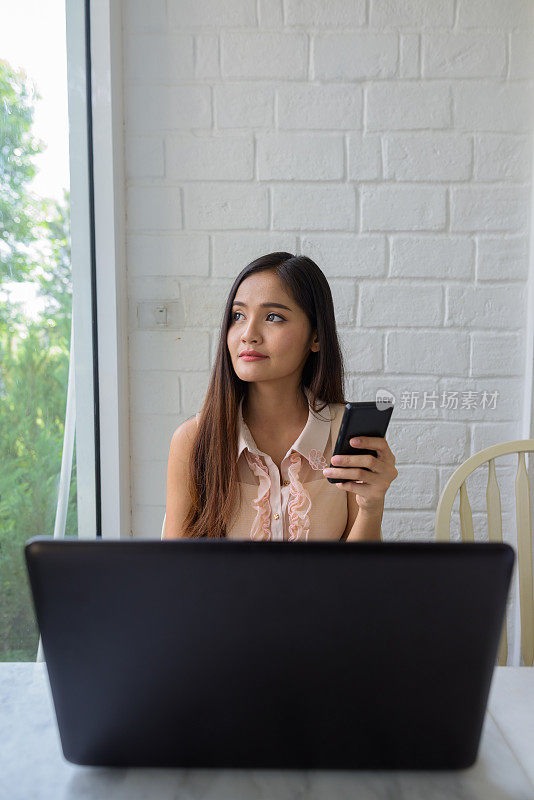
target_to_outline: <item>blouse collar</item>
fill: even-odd
[[[331,428],[332,412],[331,406],[327,405],[322,411],[313,413],[310,403],[311,393],[307,386],[303,388],[308,399],[309,407],[308,419],[304,428],[290,449],[299,453],[309,461],[314,458],[313,453],[323,454],[329,437]],[[244,398],[242,396],[238,409],[238,460],[245,447],[252,453],[261,454],[254,441],[251,433],[243,418],[242,409]]]

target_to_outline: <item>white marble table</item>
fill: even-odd
[[[71,764],[63,758],[44,661],[39,663],[0,663],[0,800],[141,800],[178,800],[182,798],[190,800],[294,800],[301,798],[308,800],[379,800],[389,798],[405,800],[534,800],[534,668],[495,667],[478,757],[474,765],[465,770],[420,772],[414,771],[233,770],[140,768],[136,769],[85,767]]]

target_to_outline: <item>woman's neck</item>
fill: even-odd
[[[299,426],[304,427],[307,421],[309,412],[308,400],[305,394],[301,392],[300,398],[290,399],[286,396],[282,398],[258,398],[247,394],[244,399],[242,409],[243,419],[249,428],[256,427],[266,430],[278,430],[282,427],[291,429]]]

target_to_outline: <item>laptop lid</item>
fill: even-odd
[[[84,765],[264,768],[409,769],[448,769],[469,767],[476,759],[516,553],[505,543],[403,542],[254,542],[230,540],[60,540],[38,535],[26,541],[25,556],[64,756],[71,762]]]

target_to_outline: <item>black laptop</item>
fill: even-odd
[[[63,752],[66,760],[81,765],[239,768],[354,769],[456,769],[470,767],[476,760],[516,554],[512,547],[505,543],[403,542],[258,542],[231,540],[60,540],[38,535],[26,541],[25,556]]]

